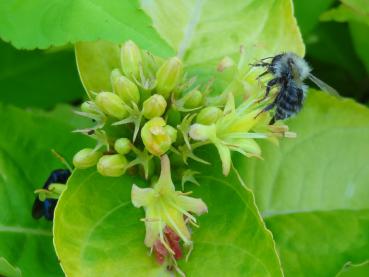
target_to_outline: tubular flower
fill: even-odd
[[[133,185],[131,195],[133,205],[138,208],[144,207],[145,211],[145,225],[146,229],[145,244],[147,247],[152,248],[159,242],[165,246],[166,250],[174,256],[176,252],[170,244],[171,244],[164,232],[168,226],[187,246],[192,244],[190,232],[187,226],[188,222],[196,223],[196,219],[192,214],[200,215],[207,212],[207,206],[202,200],[187,196],[188,194],[176,190],[171,178],[170,163],[168,155],[161,156],[161,171],[159,179],[151,188],[143,188]]]

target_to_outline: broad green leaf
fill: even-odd
[[[2,125],[0,132],[0,205],[2,212],[0,218],[0,256],[5,258],[13,265],[21,269],[23,276],[63,276],[53,249],[52,240],[51,223],[44,220],[34,220],[30,214],[35,197],[34,190],[41,187],[53,169],[65,167],[49,151],[53,148],[69,160],[74,152],[90,143],[87,138],[71,133],[72,128],[64,120],[55,120],[44,112],[35,113],[1,105],[0,110],[0,118]]]
[[[134,39],[137,43],[146,48],[163,55],[169,55],[172,51],[151,26],[150,20],[140,8],[136,0],[113,0],[109,1],[99,0],[89,1],[79,0],[68,2],[61,0],[26,0],[22,1],[11,0],[0,2],[0,37],[6,41],[10,41],[16,48],[47,48],[51,46],[57,46],[80,41],[93,41],[101,39],[119,43],[128,39]]]
[[[81,80],[89,97],[93,98],[90,92],[112,91],[110,76],[113,69],[120,68],[120,53],[118,45],[116,44],[104,41],[98,41],[96,42],[81,42],[76,44],[75,49],[77,65]]]
[[[245,181],[254,191],[257,204],[275,236],[281,256],[282,264],[288,276],[302,276],[312,267],[323,276],[331,276],[325,273],[326,268],[335,268],[337,273],[344,262],[348,261],[350,253],[355,252],[356,262],[365,261],[369,256],[369,237],[363,234],[356,242],[351,239],[351,233],[347,232],[350,228],[357,233],[365,234],[368,222],[366,217],[362,216],[369,207],[368,201],[369,193],[368,181],[369,177],[369,149],[367,143],[369,139],[369,110],[365,107],[346,99],[338,99],[316,92],[309,96],[304,109],[300,114],[288,122],[290,129],[299,135],[296,139],[282,141],[280,148],[266,143],[262,145],[264,161],[249,160],[239,160],[238,167],[242,172]],[[344,249],[333,236],[320,236],[316,224],[320,224],[321,233],[341,232],[345,242],[349,241]],[[330,259],[316,259],[310,256],[319,256],[326,252],[321,247],[322,242],[330,246]],[[352,226],[344,220],[339,220],[352,211],[351,218]],[[332,219],[328,222],[320,212],[329,212]],[[282,231],[274,226],[283,226],[290,231]],[[309,250],[310,258],[302,253]],[[362,247],[356,248],[358,242]],[[291,236],[299,239],[294,240]],[[317,234],[316,239],[313,234]]]
[[[369,35],[368,37],[369,29],[369,24],[366,24],[354,22],[350,22],[349,24],[353,42],[354,46],[355,46],[356,52],[366,67],[367,72],[369,73],[369,54],[368,50],[369,48]],[[369,14],[368,17],[369,19]]]
[[[320,15],[330,7],[335,0],[314,0],[310,1],[302,0],[293,0],[295,12],[299,27],[303,36],[305,40],[318,24]]]
[[[95,170],[75,171],[69,181],[67,190],[63,193],[56,210],[56,216],[54,228],[55,244],[59,259],[67,276],[163,276],[165,269],[160,268],[155,262],[153,257],[148,255],[149,251],[143,244],[145,230],[144,225],[140,219],[144,217],[143,210],[137,209],[132,206],[130,198],[131,187],[134,182],[140,186],[146,186],[143,181],[127,176],[116,178],[101,177]],[[213,276],[220,274],[231,276],[282,276],[279,262],[275,250],[271,235],[266,229],[255,206],[252,194],[241,187],[237,182],[238,189],[214,176],[200,178],[201,187],[193,187],[194,197],[201,197],[208,205],[209,213],[199,217],[200,229],[193,228],[194,249],[188,261],[180,261],[180,267],[189,276]]]
[[[0,85],[1,89],[0,96],[0,102],[7,103],[23,107],[31,107],[50,108],[60,102],[70,102],[82,99],[84,97],[83,90],[78,79],[74,56],[72,50],[26,51],[17,50],[10,45],[0,41]]]
[[[345,265],[341,271],[335,276],[338,277],[360,277],[369,276],[369,263],[367,260],[366,262],[359,264],[354,264],[350,263]]]
[[[304,212],[295,212],[288,214],[283,214],[265,218],[267,225],[273,232],[273,236],[278,247],[284,271],[286,276],[333,276],[349,261],[358,264],[369,257],[369,209],[357,211],[343,210],[326,211]]]
[[[228,5],[222,0],[207,1],[203,0],[188,0],[163,1],[141,0],[141,5],[145,12],[152,18],[154,27],[158,32],[178,54],[184,60],[186,65],[190,67],[194,66],[214,70],[217,63],[225,56],[235,57],[242,44],[250,60],[269,56],[284,51],[292,51],[304,55],[304,46],[293,13],[292,0],[251,0],[247,1],[237,0]]]
[[[9,277],[21,277],[21,272],[19,268],[16,268],[11,265],[5,258],[1,257],[0,260],[0,276]]]

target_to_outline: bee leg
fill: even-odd
[[[279,83],[280,79],[278,78],[276,78],[271,80],[267,83],[266,90],[264,97],[257,101],[258,103],[261,102],[267,98],[269,94],[271,89],[272,89],[272,87]]]
[[[249,64],[250,66],[257,67],[269,67],[270,65],[270,63],[262,62],[259,63]]]
[[[264,71],[263,73],[259,75],[259,76],[255,79],[259,81],[259,79],[269,73],[269,71]]]
[[[254,118],[257,118],[260,114],[268,111],[274,108],[275,106],[275,102],[272,103],[267,106],[257,114]]]

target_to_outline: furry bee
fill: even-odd
[[[48,220],[53,220],[53,216],[55,207],[56,207],[57,201],[56,199],[46,199],[45,201],[41,201],[37,195],[32,208],[32,214],[33,218],[38,219],[42,217],[43,216]],[[42,189],[48,189],[51,183],[67,184],[66,183],[71,174],[70,170],[64,169],[59,169],[52,171],[48,178],[44,184]]]
[[[286,119],[296,114],[301,110],[308,86],[304,85],[304,80],[308,78],[324,91],[336,96],[338,95],[337,91],[313,75],[311,73],[311,68],[305,60],[294,53],[290,52],[284,53],[275,56],[262,59],[257,64],[251,64],[251,66],[258,67],[264,67],[266,70],[256,78],[258,79],[267,74],[273,75],[273,78],[267,83],[264,97],[259,102],[266,99],[273,87],[278,87],[278,92],[273,102],[263,109],[262,112],[265,112],[275,108],[275,112],[270,124],[272,124],[278,120]],[[270,59],[270,63],[266,61]]]

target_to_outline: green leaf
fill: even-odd
[[[73,52],[67,49],[63,49],[50,51],[23,51],[17,50],[10,45],[0,41],[0,85],[1,89],[0,96],[0,102],[7,103],[23,107],[31,107],[50,108],[60,102],[70,102],[82,99],[84,95],[83,90],[78,79]]]
[[[99,41],[97,42],[81,42],[76,44],[75,49],[77,65],[81,80],[89,97],[93,98],[90,92],[112,91],[110,76],[113,69],[117,68],[121,68],[120,63],[120,53],[118,45],[116,44],[104,41]]]
[[[145,230],[144,225],[140,219],[144,217],[143,210],[134,208],[131,203],[130,193],[133,182],[145,187],[145,182],[135,178],[126,176],[118,178],[101,177],[95,170],[75,171],[68,183],[68,188],[63,194],[57,206],[54,230],[56,251],[67,276],[162,276],[166,270],[156,264],[154,257],[148,255],[149,251],[143,244]],[[241,187],[237,182],[237,189],[231,186],[227,181],[211,176],[200,178],[201,186],[193,188],[193,197],[201,197],[208,205],[209,213],[199,217],[200,229],[193,228],[194,249],[188,262],[181,261],[180,266],[188,276],[213,276],[217,274],[224,274],[232,276],[282,276],[271,235],[266,229],[255,206],[252,194]],[[224,203],[233,203],[225,206]]]
[[[288,214],[278,215],[265,218],[268,227],[272,232],[278,248],[286,276],[334,276],[339,271],[343,264],[349,262],[359,263],[365,260],[369,257],[369,210],[352,211],[348,210],[332,210],[334,211],[295,212]]]
[[[52,240],[51,223],[44,220],[34,220],[31,215],[32,206],[35,198],[34,190],[42,186],[52,170],[65,167],[51,154],[50,149],[55,149],[69,161],[73,155],[80,147],[90,144],[87,138],[71,133],[72,129],[69,124],[62,120],[55,120],[44,112],[33,113],[14,108],[0,105],[0,118],[2,125],[0,132],[0,204],[2,212],[0,218],[0,255],[21,269],[24,276],[63,276],[53,249]]]
[[[322,276],[333,276],[325,271],[338,272],[343,263],[347,262],[354,253],[355,262],[365,261],[369,256],[369,236],[367,236],[368,220],[367,215],[369,191],[368,183],[369,175],[369,149],[367,145],[369,138],[369,109],[346,99],[339,99],[316,92],[309,96],[302,112],[288,122],[291,130],[297,132],[297,139],[283,140],[279,148],[269,144],[262,144],[264,161],[248,160],[239,160],[238,166],[246,182],[254,191],[257,203],[276,239],[283,266],[287,276],[302,276],[312,268]],[[333,234],[340,233],[341,243]],[[317,258],[328,255],[329,259]],[[351,238],[357,235],[357,240]],[[307,251],[311,255],[304,255]]]
[[[165,1],[141,0],[142,9],[153,19],[153,25],[158,32],[178,54],[184,61],[187,66],[201,67],[201,71],[208,68],[214,71],[216,64],[225,56],[237,57],[239,47],[243,45],[250,60],[272,55],[284,51],[292,51],[304,55],[304,46],[293,13],[292,1],[288,0],[261,1],[257,0],[244,1],[240,0],[232,1],[232,5],[224,5],[224,1],[219,0],[209,1],[200,0],[184,1],[177,0],[171,1]]]
[[[369,263],[367,260],[366,262],[359,264],[354,264],[350,263],[345,265],[341,271],[335,276],[337,277],[361,277],[368,276],[369,274]]]
[[[354,22],[350,22],[349,24],[353,42],[357,54],[361,59],[365,66],[368,73],[369,73],[369,51],[368,53],[369,45],[369,35],[368,37],[369,29],[369,24],[366,24]]]
[[[5,258],[1,257],[0,260],[0,276],[9,277],[21,277],[21,272],[19,268],[16,268],[11,265]]]
[[[300,0],[293,0],[295,12],[299,27],[304,38],[306,39],[307,37],[314,29],[318,24],[320,15],[331,6],[334,0],[314,0],[310,1]]]
[[[45,0],[31,0],[19,1],[12,0],[0,2],[0,35],[3,40],[10,41],[16,48],[47,48],[54,45],[57,46],[80,41],[93,41],[101,39],[119,43],[129,39],[133,39],[143,47],[161,55],[168,55],[173,52],[159,36],[151,26],[150,20],[139,7],[137,1],[133,0],[127,0],[123,1],[117,0],[105,1],[101,0],[89,1],[80,0],[69,2],[58,0],[51,1]]]

